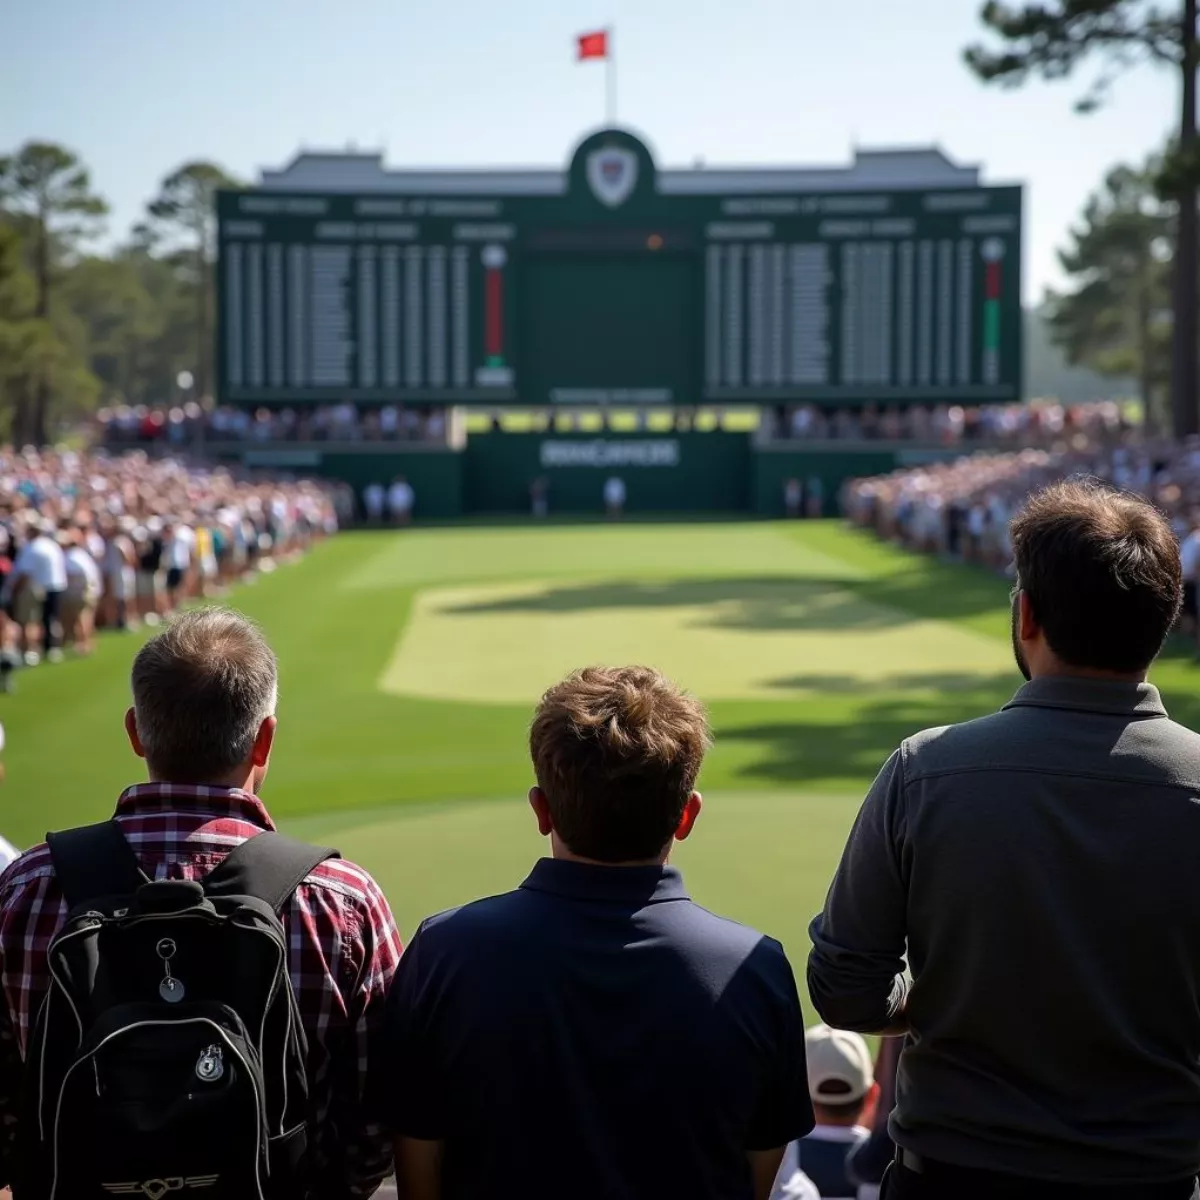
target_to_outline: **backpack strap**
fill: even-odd
[[[332,858],[340,858],[339,852],[333,849],[313,846],[272,832],[263,832],[241,843],[202,881],[205,894],[210,897],[252,896],[265,902],[278,914],[304,879],[321,863]]]
[[[46,840],[53,861],[55,876],[71,910],[89,901],[106,897],[131,895],[149,881],[116,819],[57,833],[47,833]]]

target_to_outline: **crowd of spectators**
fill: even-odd
[[[0,450],[0,676],[8,686],[14,666],[61,659],[65,644],[83,655],[90,652],[94,627],[131,628],[142,622],[154,625],[189,597],[214,595],[233,582],[305,550],[314,539],[333,533],[353,511],[350,489],[191,466],[173,458],[152,458],[142,450],[113,455],[62,450]]]
[[[763,409],[761,435],[770,440],[827,441],[903,441],[942,445],[1042,446],[1063,441],[1105,446],[1124,440],[1134,427],[1120,404],[1110,401],[1071,405],[1036,401],[1030,404],[965,407],[961,405],[824,407],[809,404]],[[182,451],[207,443],[254,442],[410,442],[441,444],[448,436],[447,409],[437,406],[339,404],[255,409],[224,406],[209,410],[191,402],[168,408],[118,406],[101,410],[97,418],[100,443],[111,447],[162,446]],[[583,429],[583,413],[572,411],[539,410],[533,414],[532,428],[545,433],[554,428]],[[672,428],[682,432],[697,427],[696,409],[675,408]],[[649,427],[649,410],[637,409],[635,429],[643,430]],[[724,413],[715,409],[715,427],[724,426]],[[603,428],[610,428],[610,412],[601,410]],[[492,422],[496,432],[505,428],[498,414]]]
[[[816,405],[778,406],[763,415],[773,440],[911,441],[941,445],[996,444],[1039,447],[1058,440],[1076,441],[1081,434],[1089,444],[1108,444],[1122,439],[1134,428],[1119,404],[1109,401],[1066,406],[1059,402],[1036,402],[1023,404],[970,407],[951,405],[902,407],[869,405],[862,407],[823,408]]]
[[[183,450],[205,443],[252,442],[418,442],[441,443],[447,436],[446,410],[439,406],[357,406],[348,402],[332,405],[249,409],[221,406],[209,411],[192,402],[168,408],[118,406],[101,410],[97,417],[101,443],[112,447],[163,446]]]
[[[1130,445],[1098,446],[1083,450],[1026,449],[998,454],[977,454],[946,462],[926,464],[883,476],[850,481],[843,490],[842,511],[851,521],[916,550],[959,558],[1004,570],[1013,559],[1009,523],[1030,493],[1070,475],[1090,475],[1149,498],[1166,514],[1183,549],[1185,576],[1192,580],[1200,566],[1200,440],[1179,443],[1163,440]],[[1195,616],[1195,596],[1191,588],[1186,601],[1189,619]]]

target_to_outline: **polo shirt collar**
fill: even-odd
[[[646,866],[621,867],[596,865],[542,857],[520,887],[572,899],[637,906],[653,903],[689,899],[679,871],[672,867]]]
[[[1158,688],[1150,684],[1091,679],[1074,676],[1036,678],[1021,688],[1005,708],[1028,706],[1073,710],[1141,717],[1167,717]]]
[[[802,1140],[852,1144],[870,1137],[871,1131],[861,1125],[847,1126],[841,1126],[823,1125],[818,1123]]]
[[[203,785],[188,785],[164,783],[146,783],[129,787],[120,795],[115,814],[121,816],[184,811],[216,819],[237,819],[249,822],[273,833],[276,827],[263,802],[256,796],[241,789]]]

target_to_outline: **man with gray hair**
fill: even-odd
[[[256,626],[232,611],[210,608],[183,613],[138,652],[132,671],[133,704],[124,719],[133,752],[145,760],[150,781],[127,789],[117,802],[115,820],[149,880],[201,880],[236,847],[275,826],[257,794],[266,778],[276,730],[277,668],[273,652]],[[388,1139],[368,1117],[363,1102],[363,1083],[375,1057],[382,1008],[402,950],[389,905],[368,873],[336,857],[313,867],[280,911],[289,945],[289,971],[308,1044],[307,1068],[311,1102],[310,1138],[311,1194],[325,1200],[369,1197],[388,1173],[391,1157]],[[9,1161],[23,1067],[38,1009],[49,988],[48,947],[68,916],[47,845],[30,850],[3,874],[0,893],[0,1170]]]

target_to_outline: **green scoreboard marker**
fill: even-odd
[[[513,404],[904,403],[1011,401],[1021,397],[1021,188],[962,185],[876,190],[845,186],[816,191],[786,185],[787,172],[658,172],[645,144],[623,131],[607,129],[584,140],[565,173],[474,172],[451,188],[362,192],[264,189],[218,196],[218,388],[221,401],[238,404],[352,401]]]

